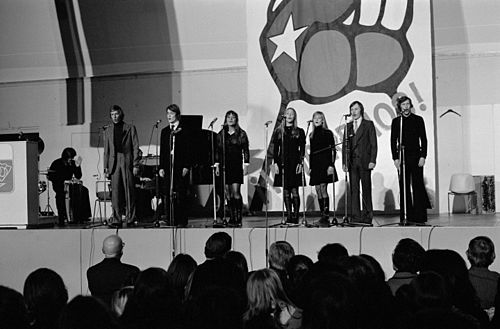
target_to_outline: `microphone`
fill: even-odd
[[[163,122],[162,121],[160,118],[159,121],[158,119],[154,125],[156,127],[158,127],[159,123]]]
[[[345,116],[346,118],[352,116],[352,114],[348,113],[350,114],[344,114],[344,118]]]
[[[109,124],[102,126],[101,129],[105,130],[111,126],[111,124]]]
[[[18,135],[18,139],[21,140],[23,139],[24,133],[21,131],[19,131]]]
[[[268,120],[270,121],[268,121],[264,124],[267,128],[268,125],[272,123],[272,120]]]
[[[210,128],[213,127],[214,124],[218,119],[216,116],[210,123],[208,127]]]
[[[313,122],[313,120],[307,120],[307,124],[309,124]]]

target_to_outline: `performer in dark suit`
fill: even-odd
[[[425,188],[423,176],[423,169],[427,154],[427,141],[424,121],[423,118],[412,113],[413,106],[410,98],[403,96],[397,99],[397,107],[401,115],[392,121],[391,130],[391,146],[392,156],[395,165],[399,173],[401,221],[404,222],[404,198],[402,172],[399,151],[401,145],[404,149],[406,192],[406,215],[407,220],[415,222],[427,222],[427,208],[430,208],[430,202]],[[403,127],[402,142],[400,139],[400,130],[401,122]],[[410,186],[413,192],[411,194]]]
[[[104,239],[102,250],[105,258],[99,263],[91,267],[87,271],[87,275],[88,285],[91,295],[103,301],[106,305],[110,306],[111,299],[114,292],[125,286],[133,285],[136,278],[140,271],[138,267],[123,263],[120,260],[123,254],[123,248],[124,244],[119,236],[115,235],[111,235]]]
[[[242,226],[242,208],[243,204],[241,192],[241,185],[243,182],[243,176],[247,174],[247,169],[249,162],[249,141],[246,132],[240,128],[238,114],[231,110],[226,113],[223,129],[218,133],[217,138],[216,169],[216,175],[220,174],[219,164],[224,161],[225,181],[225,187],[226,193],[229,198],[230,216],[229,225]]]
[[[74,159],[77,153],[73,148],[69,147],[64,149],[61,155],[61,158],[54,160],[51,165],[49,170],[48,177],[51,182],[56,195],[56,204],[58,212],[58,225],[63,226],[68,218],[65,202],[66,196],[64,184],[66,180],[71,180],[73,177],[79,180],[82,176],[82,171],[80,166],[82,161],[82,157],[78,157],[75,161]]]
[[[193,149],[189,131],[182,125],[180,108],[175,104],[171,104],[166,109],[167,120],[169,125],[161,130],[160,158],[160,167],[159,171],[160,177],[165,178],[164,183],[164,206],[165,212],[171,221],[170,215],[173,211],[173,224],[177,226],[184,227],[188,225],[187,206],[187,199],[190,174],[189,173],[192,163],[192,157],[190,153]],[[169,209],[172,201],[173,209]],[[173,171],[170,164],[173,163]]]
[[[375,129],[373,122],[364,118],[364,106],[358,101],[354,101],[350,106],[350,113],[353,120],[347,124],[344,134],[345,138],[344,143],[349,143],[343,147],[343,170],[349,172],[351,191],[352,221],[371,224],[373,216],[371,173],[376,164],[377,150],[377,141]],[[360,193],[360,182],[361,180],[362,193],[361,195],[363,207],[363,211],[361,214]]]
[[[285,205],[287,212],[287,222],[292,223],[298,223],[300,204],[300,199],[297,187],[302,186],[303,164],[303,160],[305,153],[305,134],[303,129],[297,126],[297,117],[295,109],[289,107],[285,112],[285,116],[280,126],[274,131],[272,139],[273,147],[273,156],[276,172],[274,183],[274,187],[284,186],[283,191]],[[284,175],[284,185],[282,181]]]
[[[310,181],[308,185],[315,186],[316,192],[321,213],[320,224],[325,225],[330,224],[329,219],[329,212],[330,200],[327,189],[328,184],[338,180],[338,178],[334,163],[336,157],[335,140],[333,133],[328,127],[325,116],[323,112],[318,111],[313,114],[312,124],[312,131],[309,136],[310,140]]]
[[[139,144],[137,132],[135,126],[124,122],[124,112],[117,104],[110,107],[110,116],[113,124],[105,130],[104,158],[105,172],[107,178],[111,180],[113,217],[116,225],[122,226],[122,217],[123,201],[125,201],[125,225],[132,223],[136,220],[135,213],[136,208],[135,197],[134,176],[138,175],[140,158],[139,153]]]

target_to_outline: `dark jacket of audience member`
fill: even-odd
[[[422,261],[422,271],[432,271],[436,272],[442,276],[446,283],[446,287],[449,293],[451,304],[462,312],[470,315],[476,318],[480,323],[482,328],[486,328],[490,322],[487,315],[480,307],[479,300],[471,283],[468,275],[468,271],[464,259],[456,252],[452,250],[443,250],[433,249],[426,251]]]
[[[313,266],[313,261],[308,257],[304,255],[294,255],[289,261],[287,266],[288,280],[288,285],[286,289],[287,294],[294,304],[302,308],[303,307],[302,300],[302,288],[304,284],[304,279],[310,270]]]
[[[2,329],[28,329],[29,327],[28,315],[26,307],[24,302],[23,297],[20,293],[10,288],[4,286],[0,286],[0,325]]]
[[[181,302],[176,295],[169,280],[169,276],[166,271],[160,268],[148,268],[140,273],[135,283],[134,290],[125,307],[125,309],[120,319],[123,328],[132,329],[143,329],[178,328],[181,322]]]
[[[55,271],[45,268],[40,268],[29,274],[25,281],[23,290],[24,298],[31,320],[31,327],[38,329],[51,329],[55,328],[57,321],[62,309],[66,304],[68,300],[68,292],[61,277]]]
[[[396,246],[393,253],[392,258],[393,267],[396,273],[387,282],[394,296],[396,292],[402,285],[408,284],[416,277],[417,273],[420,269],[422,259],[425,253],[425,249],[420,244],[414,240],[409,238],[405,238],[400,240]]]
[[[90,296],[83,296],[79,295],[72,299],[63,309],[58,322],[58,329],[119,329],[118,325],[111,313],[108,307],[103,304],[100,300]]]
[[[229,251],[225,254],[224,259],[231,263],[235,265],[241,273],[244,282],[246,283],[249,274],[248,271],[248,266],[247,261],[243,253],[236,251],[232,250],[230,251]]]
[[[494,245],[491,239],[485,236],[478,236],[470,241],[466,254],[471,266],[469,270],[469,278],[475,290],[480,302],[481,309],[488,309],[494,306],[495,299],[497,295],[497,285],[500,278],[500,274],[496,271],[492,271],[488,268],[493,262],[496,256]]]

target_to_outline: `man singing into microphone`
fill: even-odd
[[[347,124],[345,135],[347,139],[345,142],[350,144],[343,147],[343,170],[349,172],[349,177],[351,185],[351,193],[352,221],[371,224],[373,216],[371,173],[376,164],[377,150],[377,141],[375,129],[373,122],[364,118],[364,108],[361,102],[355,101],[349,105],[352,121]],[[363,206],[363,211],[361,214],[360,191],[360,180],[362,189],[361,199]]]
[[[406,196],[406,219],[410,221],[423,223],[427,221],[427,208],[430,208],[430,202],[425,188],[423,176],[423,169],[427,153],[427,141],[424,121],[422,117],[412,113],[413,104],[410,98],[406,96],[402,96],[397,99],[397,108],[400,113],[399,117],[393,119],[391,127],[391,145],[392,157],[400,175],[400,192],[401,222],[405,220],[404,207],[404,193]],[[404,152],[405,176],[402,177],[402,165],[399,152],[402,145]],[[406,184],[406,194],[403,187],[404,181]],[[402,139],[400,132],[401,123],[402,125]],[[410,184],[413,192],[413,198],[410,189]]]
[[[136,126],[123,122],[124,113],[120,106],[114,104],[110,109],[110,116],[113,124],[105,129],[104,161],[106,178],[111,179],[113,217],[115,225],[119,227],[123,226],[122,219],[123,200],[125,203],[125,226],[132,223],[136,220],[135,215],[135,198],[134,177],[139,173],[139,163],[140,159],[139,152],[139,144]]]
[[[180,121],[181,115],[179,106],[175,104],[171,104],[166,109],[167,120],[169,125],[161,130],[160,161],[159,173],[160,177],[165,178],[164,191],[164,205],[165,213],[172,224],[181,227],[186,227],[188,222],[187,211],[186,207],[189,182],[190,177],[189,173],[192,162],[191,153],[193,149],[188,131],[182,125]],[[173,214],[173,219],[169,217]]]

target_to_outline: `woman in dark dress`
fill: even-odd
[[[336,157],[335,143],[335,139],[332,131],[328,129],[325,116],[322,112],[318,111],[313,114],[313,122],[312,131],[310,134],[310,181],[309,185],[315,186],[321,213],[320,224],[329,224],[329,198],[327,190],[327,184],[338,180],[337,174],[334,166],[334,162]]]
[[[230,217],[230,225],[242,226],[242,204],[241,185],[243,182],[243,176],[247,174],[247,169],[249,162],[249,142],[246,132],[240,128],[239,123],[238,114],[231,110],[226,113],[225,118],[224,126],[217,136],[217,151],[216,174],[219,175],[219,164],[224,162],[225,182],[226,195],[229,197]]]
[[[297,187],[302,186],[303,164],[303,160],[305,153],[305,134],[303,129],[297,127],[297,117],[295,109],[289,108],[285,111],[285,116],[280,126],[274,131],[272,140],[274,147],[273,157],[276,170],[274,186],[284,186],[283,191],[285,205],[287,212],[287,222],[294,223],[298,223],[298,216],[300,205],[300,199]],[[284,177],[284,185],[283,182],[283,175]],[[293,213],[292,210],[292,203],[293,205]]]

